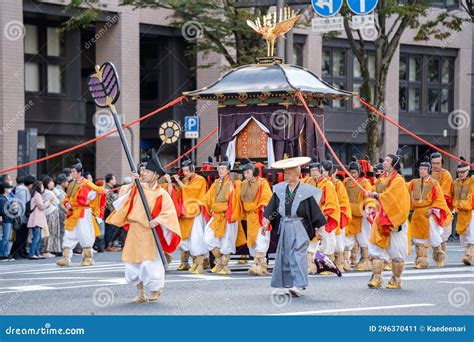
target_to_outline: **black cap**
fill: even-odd
[[[75,162],[76,163],[72,165],[71,168],[77,170],[75,171],[81,172],[83,167],[80,159],[77,158]]]
[[[430,159],[427,157],[426,157],[419,163],[419,167],[426,167],[430,170],[431,170],[431,166]]]
[[[213,165],[213,160],[212,156],[208,156],[208,160],[203,163],[204,165],[208,164],[206,165]]]
[[[330,172],[328,173],[332,173],[334,166],[332,161],[328,160],[325,160],[321,162],[321,165],[324,170]]]
[[[310,163],[309,164],[309,168],[310,170],[316,168],[318,168],[319,169],[321,165],[319,161],[318,160],[314,160]]]
[[[357,158],[354,155],[351,159],[348,170],[350,171],[353,170],[357,170],[359,173],[360,175],[362,167],[361,166],[358,162]]]
[[[251,170],[253,170],[253,165],[250,159],[246,158],[242,158],[241,160],[240,158],[240,169],[244,171]]]
[[[383,171],[383,161],[385,161],[381,158],[380,157],[377,164],[375,164],[374,169],[379,171]]]
[[[190,159],[188,158],[184,158],[186,159],[182,162],[181,167],[190,167],[194,166],[194,162]]]
[[[465,163],[461,163],[461,161],[457,166],[457,171],[463,171],[470,170],[470,166]],[[461,156],[458,158],[464,161],[466,161],[466,159],[462,156]]]
[[[386,155],[392,159],[391,165],[395,170],[399,170],[401,168],[400,161],[401,155],[401,151],[400,149],[395,153],[397,154],[388,154]]]
[[[219,161],[219,166],[226,166],[230,171],[231,167],[231,163],[229,161],[227,156],[226,155],[222,158],[224,159],[220,162]]]
[[[161,176],[165,175],[165,172],[159,160],[158,154],[154,149],[151,150],[151,155],[148,161],[145,166],[145,170],[146,169],[153,172]]]

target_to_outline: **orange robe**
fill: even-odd
[[[451,211],[452,211],[453,207],[452,198],[453,200],[453,182],[452,177],[449,171],[444,169],[443,169],[439,172],[434,172],[434,170],[431,174],[432,178],[438,181],[442,190],[447,204]]]
[[[302,180],[304,183],[312,185],[318,187],[322,192],[320,203],[321,210],[327,218],[327,223],[325,226],[326,231],[330,233],[338,228],[340,223],[340,208],[335,187],[335,185],[331,182],[329,178],[323,176],[317,183],[312,177],[308,177]]]
[[[463,180],[457,178],[454,182],[454,187],[453,206],[457,214],[456,232],[461,235],[465,234],[469,226],[470,222],[472,218],[472,211],[474,208],[474,176],[470,176]]]
[[[92,215],[96,217],[103,217],[106,201],[106,194],[104,188],[98,186],[84,178],[82,178],[78,181],[74,181],[70,183],[66,191],[66,196],[63,202],[66,206],[67,203],[71,205],[71,209],[68,210],[64,224],[65,229],[71,231],[75,228],[80,218],[84,218],[85,209],[92,208]],[[101,235],[97,221],[93,218],[93,223],[95,235],[97,236]],[[90,191],[94,191],[98,194],[94,199],[89,201],[88,198]]]
[[[266,179],[257,177],[255,182],[251,182],[244,180],[241,187],[242,215],[242,220],[246,220],[247,224],[247,245],[250,249],[255,244],[260,228],[263,224],[263,212],[270,200],[272,196],[272,191]]]
[[[407,189],[404,178],[395,171],[390,177],[385,174],[379,177],[380,179],[379,183],[376,185],[379,193],[378,198],[380,206],[378,214],[371,228],[370,242],[381,248],[388,248],[390,239],[390,235],[392,230],[398,231],[398,228],[405,223],[408,219],[410,208],[410,196]]]
[[[137,190],[135,184],[129,193],[124,195],[125,197],[119,208],[112,212],[106,220],[107,223],[122,227],[128,231],[122,254],[122,261],[133,264],[137,264],[149,260],[155,260],[157,257],[157,249],[149,221]],[[150,209],[153,218],[159,222],[159,225],[155,228],[164,252],[170,254],[176,250],[181,240],[181,234],[175,206],[168,192],[161,187],[151,188],[144,186],[143,189],[147,203]],[[162,226],[171,231],[171,239],[169,242],[165,239]]]
[[[348,226],[352,218],[352,214],[351,207],[349,200],[348,194],[344,185],[342,181],[332,176],[331,180],[335,186],[337,196],[340,209],[340,222],[335,235],[339,235],[340,228],[341,230]]]
[[[214,232],[214,236],[219,239],[224,237],[226,228],[226,223],[232,223],[240,221],[242,209],[241,205],[240,196],[241,181],[237,181],[231,182],[229,176],[223,181],[220,179],[215,180],[206,194],[203,199],[203,202],[207,211],[211,214],[212,219],[213,219],[209,226]],[[236,246],[243,244],[239,238],[237,238]]]
[[[432,215],[433,217],[441,227],[447,227],[452,222],[453,218],[451,212],[446,203],[443,192],[439,183],[431,177],[427,177],[429,178],[423,182],[423,190],[421,186],[422,184],[422,179],[414,179],[408,183],[408,190],[411,196],[411,206],[413,213],[410,223],[411,236],[417,239],[429,239],[430,234],[429,221],[427,214],[430,209],[438,209],[440,212],[440,216]]]
[[[205,178],[195,173],[191,178],[183,180],[183,185],[178,190],[178,201],[180,206],[179,221],[181,229],[182,239],[186,240],[189,238],[195,217],[199,216],[202,212],[207,221],[209,219],[209,215],[206,210],[202,200],[207,192],[207,182]]]
[[[347,191],[351,209],[352,215],[352,219],[348,226],[346,230],[346,236],[355,236],[361,233],[362,227],[362,219],[364,207],[369,201],[365,199],[364,194],[361,190],[349,177],[344,180],[344,184]],[[370,191],[372,186],[369,181],[365,178],[357,178],[357,181],[362,187],[368,191]]]

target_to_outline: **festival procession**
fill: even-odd
[[[127,35],[127,26],[119,28],[103,24],[103,38],[95,34],[97,60],[82,81],[92,107],[108,114],[110,128],[103,134],[55,152],[35,153],[33,159],[2,163],[0,191],[1,234],[0,259],[2,313],[22,313],[22,306],[44,306],[44,313],[73,314],[71,299],[94,301],[95,307],[117,313],[133,312],[187,314],[185,302],[196,309],[190,313],[231,314],[260,314],[266,303],[279,310],[289,303],[298,305],[292,314],[323,309],[333,312],[370,311],[372,306],[383,315],[400,307],[404,313],[429,314],[432,306],[443,310],[434,297],[447,296],[452,285],[471,287],[474,258],[474,167],[470,132],[456,135],[460,148],[447,149],[445,144],[413,129],[412,121],[390,115],[390,107],[364,92],[364,83],[357,90],[336,80],[348,70],[337,69],[338,58],[348,59],[353,70],[359,49],[352,59],[333,46],[317,56],[320,74],[300,65],[285,50],[285,44],[297,42],[303,29],[299,27],[313,9],[279,5],[267,11],[246,12],[245,28],[261,54],[254,59],[228,68],[219,75],[200,79],[195,87],[178,91],[178,97],[149,115],[131,117],[127,112],[139,108],[132,104],[133,80],[139,76],[128,72],[127,52],[115,58],[97,47]],[[418,64],[416,46],[412,52],[399,48],[400,64],[395,73],[407,72],[405,105],[409,107],[421,99],[412,98],[425,84],[413,68]],[[358,131],[345,116],[330,124],[333,109],[344,105],[369,115],[362,135]],[[340,143],[334,143],[334,126],[349,127],[346,142],[367,146],[361,150],[347,149],[343,154]],[[137,147],[135,134],[146,125],[147,119],[154,124],[155,143]],[[165,113],[182,113],[191,103],[200,103],[199,113],[186,122],[186,138],[182,122]],[[94,144],[108,152],[95,162],[113,166],[94,172],[88,152]],[[369,55],[357,62],[358,73],[382,73],[381,66],[362,63]],[[31,20],[26,28],[25,49],[30,49],[28,42],[39,28]],[[106,305],[97,304],[99,288],[114,296]],[[193,138],[190,127],[198,121],[207,133]],[[22,294],[12,306],[4,303],[17,291]],[[46,301],[59,300],[62,308],[51,309]],[[445,78],[441,58],[436,77]],[[37,145],[53,146],[38,135]],[[211,106],[215,111],[215,120],[205,116]],[[350,309],[358,298],[365,307]],[[170,77],[166,88],[182,81]],[[398,138],[393,142],[383,136],[392,132]],[[385,92],[386,102],[400,100]],[[447,125],[440,119],[437,130],[443,131]],[[53,79],[55,71],[47,65],[47,74]],[[54,46],[48,45],[46,54],[54,55]],[[414,143],[398,143],[402,135]],[[126,20],[131,11],[122,13],[119,20]],[[25,86],[34,87],[34,81],[28,78]],[[369,141],[369,131],[378,138]],[[214,308],[206,311],[204,301]],[[35,127],[32,120],[24,128]],[[153,72],[144,66],[140,72]],[[437,287],[442,290],[428,294]]]

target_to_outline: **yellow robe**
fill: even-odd
[[[203,176],[195,174],[191,177],[193,178],[183,180],[183,186],[178,189],[178,196],[180,200],[182,211],[179,220],[183,240],[187,240],[189,238],[194,221],[194,218],[198,216],[202,211],[204,204],[202,200],[206,194],[207,188],[207,183]]]
[[[410,223],[411,236],[417,239],[429,239],[430,234],[428,210],[436,208],[441,210],[441,221],[437,217],[436,220],[440,226],[445,227],[449,226],[453,219],[453,217],[446,203],[443,192],[438,182],[430,176],[426,181],[423,182],[423,191],[421,188],[422,179],[414,179],[408,183],[408,188],[411,198],[411,206],[413,213]]]
[[[362,221],[363,211],[365,207],[370,201],[364,197],[364,194],[361,190],[349,177],[344,180],[344,184],[347,191],[350,203],[352,215],[352,219],[348,226],[346,230],[346,235],[351,236],[355,236],[361,232],[362,228]],[[361,186],[368,191],[370,191],[372,186],[369,181],[365,178],[359,178],[358,181]]]
[[[399,227],[408,220],[410,208],[410,196],[407,189],[404,178],[395,172],[392,176],[382,175],[378,186],[378,190],[384,190],[378,194],[378,197],[381,207],[371,229],[370,242],[382,248],[388,248],[389,244],[391,231],[394,230],[398,231]]]
[[[346,228],[349,225],[352,218],[352,212],[347,191],[342,181],[334,177],[331,180],[335,186],[337,196],[340,209],[340,222],[338,227],[336,231],[336,235],[340,235],[340,229]]]
[[[223,238],[225,234],[226,224],[227,222],[232,223],[238,221],[240,222],[242,209],[240,198],[241,181],[237,181],[231,182],[228,176],[222,183],[221,179],[215,180],[206,194],[203,199],[206,209],[211,215],[213,219],[209,227],[214,231],[214,236],[217,238]],[[236,247],[242,244],[239,238],[237,238]]]
[[[472,218],[472,211],[474,208],[474,177],[470,176],[463,180],[457,178],[454,182],[454,187],[453,206],[457,214],[456,232],[461,235],[465,234],[466,231]]]
[[[70,183],[66,191],[66,196],[63,202],[64,204],[69,203],[71,207],[67,214],[67,217],[64,223],[65,229],[71,231],[75,228],[80,218],[83,218],[85,209],[92,208],[92,215],[99,218],[105,205],[105,192],[104,187],[97,186],[92,182],[82,177],[79,181],[74,181]],[[97,236],[101,235],[97,221],[93,218],[93,223],[95,235]],[[92,200],[88,201],[87,196],[90,191],[95,191],[98,195]]]
[[[308,177],[304,179],[303,178],[303,182],[317,187],[322,191],[322,195],[320,205],[322,213],[327,217],[327,223],[325,227],[327,232],[331,232],[339,228],[340,220],[340,208],[335,187],[335,186],[328,177],[321,177],[321,179],[316,182],[312,177]]]
[[[449,208],[452,210],[453,187],[453,180],[451,175],[449,171],[444,169],[443,169],[439,172],[434,172],[434,170],[431,174],[432,178],[438,181],[442,190]]]
[[[106,222],[120,227],[129,227],[122,254],[122,261],[134,264],[141,263],[147,260],[155,260],[157,257],[157,248],[144,207],[134,185],[128,195],[124,200],[120,207],[109,215]],[[181,234],[175,206],[168,192],[161,187],[151,188],[144,186],[143,189],[147,202],[153,217],[162,226],[172,231],[172,239],[169,245],[160,237],[161,242],[164,252],[171,253],[176,249],[181,239]],[[160,208],[156,207],[158,201],[161,201]],[[157,231],[162,228],[157,228]]]
[[[249,248],[254,245],[258,235],[260,227],[262,226],[263,212],[264,207],[266,207],[272,196],[272,191],[266,179],[260,178],[258,177],[255,182],[250,182],[246,180],[242,181],[241,194],[242,208],[243,208],[241,220],[246,220],[247,224],[247,245]]]

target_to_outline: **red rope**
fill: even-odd
[[[167,168],[171,166],[176,163],[187,155],[191,153],[192,151],[196,149],[206,141],[214,134],[218,131],[218,128],[215,128],[198,143],[189,150],[177,158],[173,161],[165,165],[164,168]]]
[[[471,166],[469,167],[474,167],[474,164],[472,164],[467,161],[463,160],[436,146],[432,144],[413,133],[407,129],[401,126],[379,111],[369,104],[362,98],[358,98],[358,100],[374,113],[378,115],[384,119],[397,127],[401,130],[413,137],[417,140],[427,145],[441,153],[459,162]]]
[[[9,172],[51,159],[73,151],[103,139],[117,132],[117,129],[115,129],[105,134],[95,138],[74,146],[70,148],[48,156],[23,164],[0,171],[0,175],[1,174]],[[161,107],[152,112],[151,112],[140,118],[122,126],[123,128],[127,128],[152,116],[174,105],[179,102],[181,102],[187,98],[185,96],[181,96]]]
[[[174,164],[196,149],[206,141],[214,134],[218,131],[218,128],[215,128],[210,132],[198,143],[189,150],[171,162],[165,165],[164,168],[167,168]],[[112,192],[117,190],[121,188],[121,186],[108,190]]]
[[[300,91],[299,90],[296,94],[296,95],[300,100],[305,108],[307,112],[307,113],[312,120],[320,136],[332,155],[333,157],[340,166],[346,173],[351,180],[358,186],[363,193],[367,195],[368,191],[361,185],[357,181],[349,172],[337,156],[337,155],[332,148],[316,120],[313,116],[309,108],[306,103],[305,99]]]

